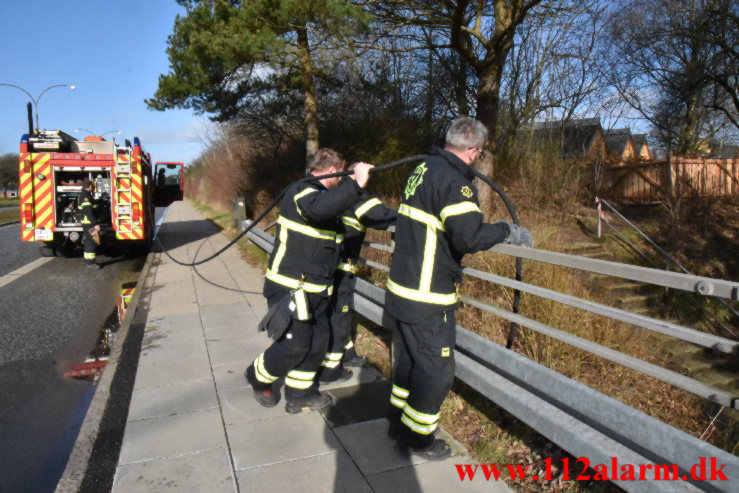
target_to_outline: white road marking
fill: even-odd
[[[53,260],[53,257],[47,257],[43,258],[39,258],[12,272],[1,277],[0,278],[0,288],[1,288],[13,281],[30,272],[50,261]]]

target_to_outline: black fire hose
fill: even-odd
[[[268,207],[231,241],[218,251],[206,258],[195,262],[188,263],[180,261],[171,256],[161,243],[158,237],[156,239],[163,252],[178,265],[189,267],[194,267],[214,259],[234,244],[245,235],[271,211],[279,202],[291,186],[298,182],[316,181],[327,178],[347,176],[353,174],[353,169],[336,173],[314,176],[306,176],[287,186],[279,193]],[[497,184],[481,173],[473,169],[475,176],[492,188],[502,199],[512,219],[513,223],[520,226],[515,207],[510,199]],[[428,155],[414,155],[372,168],[371,173],[383,171],[414,161],[425,159]],[[516,335],[518,324],[511,322],[506,348],[511,348]],[[517,256],[515,278],[518,282],[522,280],[522,259]],[[519,313],[520,291],[514,290],[513,313]]]
[[[520,227],[516,209],[511,200],[499,186],[489,178],[473,168],[475,176],[492,188],[502,199],[511,217],[513,223]],[[517,333],[518,324],[511,322],[506,346],[507,350],[511,348]],[[516,257],[515,280],[522,281],[522,257]],[[519,313],[520,296],[521,298],[520,290],[514,289],[513,313]]]
[[[157,241],[162,249],[169,258],[179,265],[189,267],[200,265],[214,259],[234,244],[245,235],[271,211],[280,201],[290,187],[299,182],[318,181],[322,179],[329,178],[347,176],[353,174],[353,169],[336,173],[314,176],[307,176],[300,179],[284,188],[258,217],[231,241],[218,251],[207,258],[194,262],[188,263],[180,261],[172,257],[166,250],[157,237]],[[372,173],[380,171],[384,171],[407,163],[425,158],[425,155],[414,155],[379,166],[371,169]]]

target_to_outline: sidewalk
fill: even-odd
[[[148,275],[155,276],[137,374],[113,488],[114,492],[148,491],[237,492],[383,492],[512,491],[501,481],[485,481],[482,474],[474,480],[461,482],[454,464],[474,463],[455,442],[457,455],[443,462],[426,462],[418,457],[402,455],[387,436],[387,421],[383,419],[390,390],[388,382],[374,369],[359,369],[350,381],[320,387],[333,393],[337,404],[325,412],[285,413],[283,398],[275,408],[264,408],[255,401],[243,376],[244,367],[268,346],[268,336],[257,332],[257,323],[267,308],[261,293],[263,273],[242,260],[235,246],[217,258],[194,269],[177,265],[162,252]],[[171,206],[159,236],[171,255],[181,261],[191,262],[198,250],[198,259],[206,258],[229,241],[188,203],[178,202]]]

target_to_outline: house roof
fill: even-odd
[[[599,118],[590,118],[586,119],[576,119],[565,122],[561,120],[556,121],[538,122],[534,124],[533,136],[535,141],[552,141],[561,140],[562,144],[562,155],[566,157],[579,156],[586,155],[592,145],[593,141],[601,127]]]
[[[647,144],[647,135],[645,134],[632,134],[632,140],[637,150],[642,146]]]
[[[624,153],[630,137],[631,137],[630,129],[626,128],[622,128],[620,129],[612,129],[604,132],[607,151],[610,154],[614,154],[621,157]]]
[[[731,159],[739,157],[739,145],[733,144],[715,144],[712,150],[711,155],[712,158],[721,159]]]

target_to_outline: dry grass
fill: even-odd
[[[19,220],[19,212],[18,208],[9,208],[7,209],[0,209],[0,224],[14,222]]]

